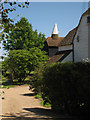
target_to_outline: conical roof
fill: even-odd
[[[52,34],[58,34],[58,31],[57,24],[55,24],[53,29]]]

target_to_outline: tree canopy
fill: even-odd
[[[48,59],[47,55],[46,57],[44,50],[43,53],[39,48],[36,47],[32,48],[28,51],[29,50],[13,50],[9,51],[8,57],[5,61],[4,59],[3,66],[5,62],[6,69],[7,68],[11,74],[11,80],[15,79],[14,78],[14,77],[20,81],[24,80],[27,76],[27,73],[29,73],[37,67],[39,67],[41,65],[45,64],[45,63]]]
[[[45,64],[45,63],[48,59],[47,53],[44,51],[47,51],[47,45],[45,35],[40,32],[39,34],[36,29],[34,32],[32,25],[28,22],[28,21],[25,17],[22,18],[14,24],[11,20],[5,23],[4,21],[4,35],[3,33],[2,38],[3,45],[4,50],[7,50],[8,54],[7,58],[4,59],[3,64],[3,71],[5,71],[5,73],[8,69],[10,74],[10,78],[12,81],[15,77],[18,81],[20,81],[24,80],[27,76],[27,73],[29,73],[37,67],[41,65]],[[7,10],[3,12],[6,12],[8,14]]]
[[[46,40],[45,35],[40,33],[38,34],[37,30],[34,31],[32,28],[32,26],[28,21],[27,19],[23,17],[24,18],[19,19],[21,20],[16,23],[14,24],[16,25],[12,24],[13,27],[9,28],[9,34],[7,34],[4,36],[3,37],[3,41],[4,49],[7,50],[16,50],[14,49],[18,50],[23,49],[29,50],[30,48],[37,47],[41,49],[42,50],[43,50],[46,44],[45,45]]]
[[[2,34],[7,33],[9,33],[9,29],[12,27],[12,23],[15,21],[11,19],[8,15],[9,13],[17,10],[17,7],[26,8],[24,7],[28,8],[30,4],[30,2],[28,2],[28,0],[24,2],[18,2],[18,0],[17,1],[15,0],[11,2],[8,0],[4,0],[2,3],[2,0],[1,0],[0,5],[0,11],[2,19],[0,21],[1,25],[0,23],[0,28],[2,28],[3,29]],[[0,40],[1,43],[1,39]],[[0,37],[1,38],[1,35]]]

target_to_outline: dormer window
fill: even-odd
[[[90,23],[90,16],[88,16],[87,19],[87,23]]]

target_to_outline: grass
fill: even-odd
[[[9,88],[17,86],[13,83],[7,82],[9,80],[7,78],[2,76],[2,83],[0,83],[0,89],[5,88],[9,89]]]
[[[15,80],[12,81],[14,82],[10,82],[6,77],[2,76],[2,81],[0,81],[0,89],[4,88],[8,89],[16,86],[23,85],[30,85],[30,78],[28,76],[23,83],[17,82],[19,81],[15,79]]]
[[[17,85],[2,85],[1,84],[0,89],[4,88],[8,89],[16,86]]]

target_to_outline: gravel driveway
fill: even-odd
[[[29,86],[25,85],[23,86],[19,86],[12,88],[8,89],[4,89],[2,90],[6,93],[4,93],[4,98],[6,99],[2,100],[2,120],[24,120],[28,119],[26,120],[32,120],[30,119],[35,120],[33,119],[42,120],[40,119],[44,120],[46,118],[50,120],[57,118],[60,120],[72,120],[72,118],[67,116],[66,117],[61,115],[57,115],[50,110],[50,108],[46,108],[40,105],[40,101],[39,99],[35,99],[33,95],[33,92],[29,90]]]

